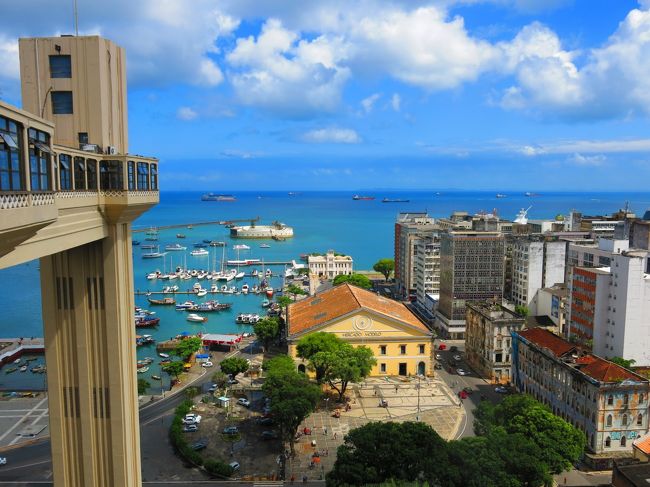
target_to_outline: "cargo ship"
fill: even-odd
[[[201,200],[204,201],[236,201],[236,200],[235,196],[228,194],[223,194],[207,193],[203,195],[202,194]]]
[[[384,198],[382,201],[382,203],[407,203],[411,201],[408,199],[400,199]]]
[[[355,195],[351,198],[356,201],[361,200],[373,200],[376,198],[373,196],[369,196]]]
[[[280,222],[276,221],[269,225],[259,225],[239,226],[235,226],[230,229],[230,238],[254,238],[263,239],[267,238],[282,239],[293,237],[293,228],[288,226]]]

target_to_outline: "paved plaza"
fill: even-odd
[[[13,446],[22,442],[49,435],[48,420],[48,409],[47,396],[43,393],[36,393],[36,397],[26,398],[5,398],[0,401],[0,448],[5,447]]]
[[[352,408],[348,411],[341,410],[340,418],[335,418],[333,405],[328,404],[305,420],[300,430],[310,429],[311,435],[302,435],[296,443],[296,456],[287,460],[286,479],[302,480],[305,475],[310,481],[324,478],[325,473],[331,470],[336,459],[336,449],[341,445],[346,434],[351,430],[372,421],[421,421],[431,426],[443,438],[447,440],[454,438],[464,418],[464,411],[459,402],[443,381],[438,379],[424,378],[420,379],[374,378],[350,386],[347,393]],[[382,400],[387,402],[386,408],[379,405]]]

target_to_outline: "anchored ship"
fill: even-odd
[[[236,200],[235,196],[228,194],[223,194],[207,193],[203,195],[202,194],[201,200],[204,201],[236,201]]]

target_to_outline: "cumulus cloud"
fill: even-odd
[[[351,144],[360,143],[361,139],[357,132],[351,129],[337,128],[322,128],[320,129],[315,129],[307,132],[302,135],[302,141],[310,143],[336,143]]]
[[[391,105],[394,111],[400,111],[401,107],[401,98],[399,94],[395,93],[394,93],[391,98]]]
[[[177,111],[176,115],[178,119],[186,121],[190,121],[196,119],[198,115],[196,111],[189,107],[180,107]]]
[[[373,108],[375,103],[381,98],[381,94],[377,93],[375,93],[366,98],[361,101],[361,104],[363,109],[366,114],[371,112]]]

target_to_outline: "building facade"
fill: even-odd
[[[511,333],[520,331],[525,325],[525,318],[511,311],[500,304],[491,302],[467,303],[466,320],[465,351],[467,363],[483,377],[489,379],[493,382],[503,384],[511,382],[512,352]]]
[[[415,245],[419,238],[432,234],[438,227],[433,219],[425,212],[418,213],[400,213],[395,224],[394,235],[394,254],[395,268],[394,273],[396,294],[401,298],[405,299],[416,294],[415,283],[416,264],[415,255]]]
[[[431,297],[437,301],[440,289],[440,238],[438,233],[419,238],[416,242],[415,247],[415,259],[416,263],[415,272],[416,305],[420,311],[433,318],[432,308],[430,307]]]
[[[440,298],[436,314],[436,328],[443,337],[454,339],[463,339],[465,334],[466,303],[494,299],[500,300],[503,296],[504,270],[504,238],[502,234],[494,232],[451,231],[441,234],[440,267]]]
[[[598,356],[583,352],[567,341],[542,328],[531,328],[513,334],[513,374],[514,382],[519,391],[530,394],[549,407],[552,411],[585,433],[589,450],[596,453],[631,451],[633,441],[647,433],[650,385],[647,379]]]
[[[332,279],[340,275],[349,275],[353,273],[353,260],[351,256],[337,254],[331,250],[324,255],[308,255],[308,266],[310,274],[314,274],[320,278]]]
[[[319,293],[314,296],[289,305],[287,311],[287,339],[289,355],[294,358],[299,370],[305,371],[307,363],[298,357],[296,347],[300,339],[313,333],[322,332],[332,333],[355,346],[367,346],[372,350],[377,363],[371,371],[371,376],[386,376],[433,375],[434,370],[432,366],[433,338],[431,331],[402,303],[379,296],[375,293],[352,286],[346,283]]]
[[[559,335],[565,336],[565,332],[567,320],[568,312],[567,304],[568,300],[568,289],[566,284],[556,284],[551,287],[540,289],[538,293],[537,306],[537,315],[542,316],[548,316],[553,322]]]
[[[24,111],[0,101],[0,269],[39,258],[48,389],[49,421],[54,485],[69,487],[96,485],[141,486],[141,476],[135,344],[131,222],[158,202],[158,160],[127,154],[125,60],[121,49],[108,41],[94,36],[20,39],[19,48]]]

